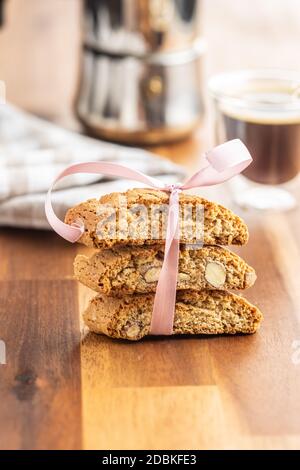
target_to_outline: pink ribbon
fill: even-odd
[[[164,190],[170,193],[168,218],[164,259],[157,286],[153,309],[150,333],[154,335],[172,335],[175,309],[178,268],[179,250],[179,193],[184,190],[218,184],[224,182],[243,171],[252,161],[251,155],[245,145],[238,139],[234,139],[216,147],[203,155],[206,164],[183,184],[164,184],[159,180],[137,171],[118,164],[106,162],[90,162],[75,164],[68,167],[55,179],[47,194],[45,204],[45,211],[49,223],[60,236],[74,244],[84,233],[84,226],[76,223],[71,225],[63,223],[55,214],[51,202],[51,193],[54,186],[59,180],[68,175],[79,173],[87,173],[100,174],[134,180],[156,189]]]

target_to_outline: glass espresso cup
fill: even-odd
[[[209,90],[213,100],[214,110],[214,132],[217,145],[229,139],[239,138],[245,143],[253,158],[253,163],[242,173],[247,179],[239,186],[235,198],[240,205],[264,209],[289,209],[295,206],[296,200],[287,188],[285,184],[297,176],[300,168],[300,74],[295,72],[279,70],[250,70],[219,74],[211,78],[209,82]]]

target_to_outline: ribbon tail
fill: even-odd
[[[244,170],[252,162],[252,158],[246,146],[238,139],[234,139],[218,146],[205,154],[204,157],[207,165],[197,172],[182,185],[181,189],[190,189],[195,187],[208,186],[223,183]]]
[[[126,167],[122,165],[111,162],[86,162],[72,165],[68,167],[61,173],[60,173],[47,193],[45,201],[45,213],[48,221],[52,228],[62,237],[68,241],[73,243],[79,240],[85,230],[83,224],[75,223],[71,225],[65,223],[57,217],[53,209],[51,201],[51,193],[55,184],[56,183],[66,176],[81,173],[85,173],[100,174],[134,180],[158,189],[163,189],[164,185],[160,180],[146,175],[141,172]]]
[[[45,210],[48,222],[55,231],[59,235],[66,240],[72,243],[75,243],[81,237],[84,232],[84,228],[83,224],[78,223],[74,223],[71,225],[66,224],[59,219],[56,215],[53,209],[51,202],[51,192],[52,188],[50,188],[47,194],[45,202]]]
[[[171,335],[173,332],[173,328],[176,300],[176,292],[178,272],[179,250],[179,191],[173,191],[170,196],[168,219],[166,238],[165,255],[157,286],[154,302],[151,324],[150,330],[150,334],[155,335]]]

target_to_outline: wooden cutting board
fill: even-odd
[[[268,213],[246,212],[234,207],[250,226],[250,243],[237,251],[257,270],[258,279],[254,287],[243,294],[260,307],[265,318],[260,331],[254,336],[174,338],[149,338],[137,343],[118,341],[88,333],[80,324],[80,315],[92,293],[72,280],[72,262],[76,253],[87,251],[84,247],[68,244],[53,233],[2,228],[0,238],[0,339],[6,342],[7,365],[0,365],[0,449],[157,449],[300,448],[300,234],[299,209],[286,213]],[[210,197],[231,205],[227,187],[219,187],[216,194],[210,193]]]

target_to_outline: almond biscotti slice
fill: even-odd
[[[163,244],[165,240],[165,234],[169,196],[167,192],[151,189],[133,189],[123,193],[112,193],[104,196],[99,199],[91,199],[72,208],[66,213],[65,222],[69,224],[82,221],[86,230],[78,241],[88,246],[98,248],[111,247],[116,244],[130,245]],[[227,208],[194,195],[180,193],[180,202],[181,215],[180,222],[180,238],[182,243],[192,243],[199,242],[199,238],[207,245],[244,245],[248,240],[248,230],[245,222]]]
[[[164,255],[164,247],[160,245],[138,247],[126,247],[120,246],[109,249],[105,249],[98,251],[90,257],[78,254],[74,262],[74,270],[75,278],[83,284],[100,293],[115,296],[126,294],[155,292],[160,271],[162,266]],[[190,289],[196,290],[207,289],[218,289],[235,290],[244,289],[252,286],[257,278],[254,269],[237,255],[222,247],[216,246],[206,246],[199,249],[180,249],[179,262],[179,270],[177,286],[177,290]]]
[[[243,298],[228,292],[207,290],[205,291],[181,291],[177,293],[173,334],[203,334],[207,335],[222,334],[232,334],[243,333],[248,334],[256,332],[262,319],[261,312]],[[137,294],[118,298],[99,295],[92,299],[84,314],[84,321],[91,331],[104,334],[113,338],[133,340],[138,340],[149,334],[154,298],[154,294]]]

